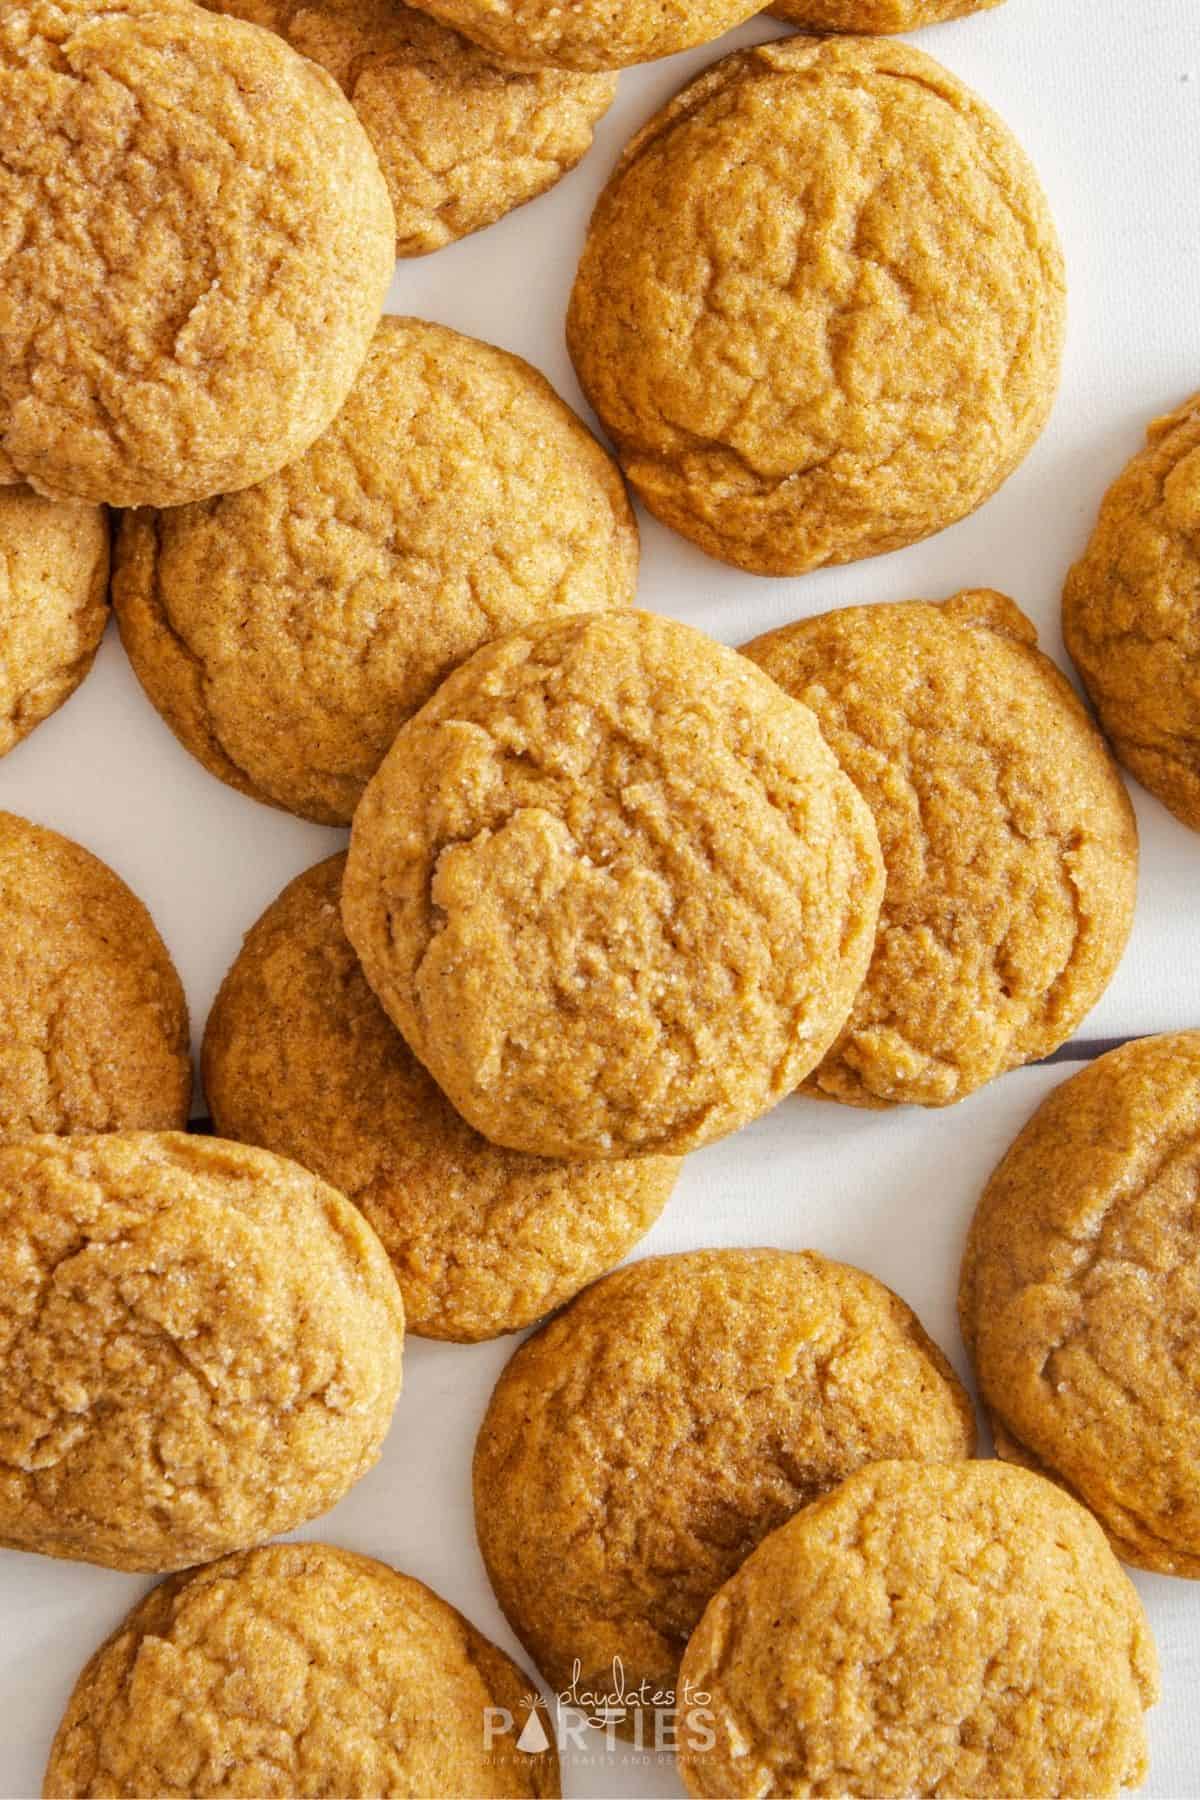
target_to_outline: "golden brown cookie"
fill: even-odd
[[[974,1423],[968,1399],[946,1360],[902,1301],[868,1274],[809,1252],[714,1250],[644,1260],[599,1282],[517,1351],[496,1387],[477,1442],[474,1469],[476,1527],[490,1579],[513,1628],[555,1691],[600,1694],[614,1695],[622,1668],[627,1693],[672,1693],[683,1648],[712,1595],[767,1533],[866,1461],[895,1456],[948,1460],[973,1454]]]
[[[1111,980],[1128,938],[1137,886],[1137,831],[1129,799],[1105,746],[1063,675],[1037,648],[1035,627],[1005,595],[981,589],[945,601],[857,606],[795,623],[750,643],[744,652],[815,713],[827,740],[875,815],[887,876],[874,958],[843,1034],[807,1084],[808,1091],[853,1104],[950,1104],[1007,1070],[1049,1054],[1071,1035]]]
[[[756,8],[742,0],[678,0],[668,8],[654,0],[580,0],[568,7],[555,0],[418,0],[421,8],[472,39],[489,53],[517,67],[604,71],[651,61],[711,41],[752,15]]]
[[[870,34],[883,34],[909,31],[999,5],[1003,0],[777,0],[768,10],[773,15],[803,29],[821,32],[844,32]]]
[[[109,868],[73,841],[9,813],[0,812],[0,1141],[45,1132],[85,1132],[180,1127],[187,1123],[192,1083],[186,1001],[175,967],[145,907]]]
[[[1055,1090],[1029,1121],[990,1180],[974,1219],[963,1264],[959,1315],[1000,1453],[1057,1479],[1096,1514],[1122,1559],[1157,1572],[1200,1578],[1200,1346],[1194,1325],[1200,1310],[1200,1275],[1196,1255],[1196,1201],[1200,1186],[1200,1031],[1141,1039],[1104,1056]]]
[[[210,10],[242,18],[275,31],[331,73],[349,97],[375,149],[390,192],[397,225],[397,253],[402,257],[424,255],[490,224],[550,188],[575,166],[591,145],[594,126],[612,102],[617,81],[612,73],[578,74],[550,69],[525,72],[492,59],[469,39],[399,0],[203,0]]]
[[[624,1161],[562,1163],[500,1149],[481,1137],[455,1112],[392,1025],[369,987],[341,926],[339,900],[345,856],[336,856],[296,878],[252,928],[216,999],[204,1040],[204,1086],[218,1132],[295,1158],[358,1204],[387,1248],[403,1292],[408,1329],[421,1335],[470,1342],[523,1328],[541,1318],[620,1260],[660,1214],[679,1171],[676,1159],[644,1157]]]
[[[306,456],[254,489],[187,508],[128,514],[118,537],[113,597],[124,643],[148,696],[186,747],[221,779],[256,798],[325,823],[348,823],[364,788],[402,725],[457,663],[490,638],[544,618],[626,604],[634,596],[638,558],[638,529],[620,476],[612,461],[539,373],[517,357],[428,321],[388,318],[381,322],[365,367],[342,414]]]
[[[679,1767],[692,1795],[734,1796],[958,1796],[965,1800],[995,1800],[995,1796],[1108,1797],[1140,1784],[1148,1768],[1143,1712],[1158,1699],[1157,1657],[1140,1601],[1091,1517],[1048,1481],[993,1461],[939,1466],[887,1461],[865,1468],[768,1537],[712,1602],[686,1650],[681,1677],[707,1698],[707,1711],[680,1746]]]
[[[387,1259],[373,1232],[342,1196],[293,1163],[249,1147],[178,1133],[119,1133],[89,1137],[41,1137],[0,1148],[0,1333],[0,1544],[134,1571],[179,1569],[286,1532],[329,1509],[376,1462],[400,1387],[404,1308]]]
[[[1034,171],[1002,121],[946,69],[907,44],[858,38],[788,38],[732,54],[693,81],[632,139],[596,207],[571,299],[567,341],[581,382],[639,495],[658,517],[712,555],[755,573],[785,575],[894,550],[948,526],[988,499],[1028,452],[1048,417],[1058,380],[1064,325],[1064,273],[1055,230]]]
[[[1070,572],[1063,596],[1063,628],[1066,645],[1121,762],[1186,825],[1200,831],[1200,398],[1199,394],[1174,413],[1152,422],[1145,449],[1131,461],[1106,494],[1088,549]]]
[[[109,534],[106,513],[93,506],[48,501],[23,488],[0,487],[0,756],[6,753],[69,698],[91,669],[108,617]]]
[[[84,1667],[54,1742],[42,1790],[49,1800],[77,1800],[114,1794],[173,1796],[339,1796],[343,1800],[375,1800],[384,1795],[419,1795],[428,1800],[552,1800],[560,1791],[554,1747],[526,1755],[515,1743],[535,1704],[524,1673],[428,1587],[371,1559],[318,1543],[270,1545],[167,1580],[150,1592]],[[549,1723],[538,1705],[544,1735]]]
[[[745,660],[684,625],[645,612],[607,612],[547,624],[494,641],[457,670],[399,735],[356,812],[342,897],[346,931],[382,1004],[458,1111],[491,1141],[535,1154],[573,1158],[687,1151],[731,1131],[776,1104],[820,1059],[842,1025],[871,955],[882,877],[871,816],[821,738],[812,716]]]
[[[0,485],[25,481],[42,493],[125,506],[178,504],[247,486],[299,456],[337,414],[366,352],[393,268],[394,224],[383,176],[355,113],[330,77],[272,35],[201,10],[186,0],[8,0],[0,10],[0,239],[4,247],[4,304],[0,311]]]

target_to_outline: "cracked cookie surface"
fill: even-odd
[[[4,1351],[0,1382],[0,1539],[6,1546],[132,1570],[179,1569],[289,1530],[331,1507],[377,1459],[400,1387],[404,1311],[389,1263],[374,1234],[347,1200],[299,1166],[250,1147],[176,1133],[117,1133],[90,1137],[29,1139],[0,1149],[0,1265],[4,1273],[0,1322]]]
[[[0,250],[4,259],[4,304],[0,309],[0,485],[24,481],[46,495],[122,505],[173,505],[250,485],[301,454],[337,413],[366,352],[393,268],[394,223],[384,181],[362,126],[331,78],[270,33],[199,10],[187,0],[14,0],[0,11]]]
[[[871,968],[837,1044],[805,1085],[808,1092],[855,1104],[949,1105],[1008,1069],[1047,1055],[1069,1038],[1103,991],[1121,958],[1131,925],[1137,879],[1137,833],[1130,801],[1106,748],[1063,675],[1037,648],[1035,628],[1005,595],[978,589],[940,603],[916,602],[855,607],[795,623],[752,642],[744,652],[815,713],[828,743],[872,810],[883,847],[886,887]]]
[[[1144,1779],[1148,1767],[1143,1711],[1158,1699],[1157,1658],[1140,1602],[1092,1517],[1055,1486],[1028,1472],[992,1461],[942,1466],[884,1461],[862,1470],[767,1538],[711,1603],[684,1656],[682,1676],[709,1697],[716,1744],[679,1752],[688,1791],[699,1796],[870,1796],[952,1795],[987,1800],[997,1795],[1112,1796]]]
[[[554,0],[420,0],[421,8],[466,35],[493,55],[520,67],[602,71],[648,62],[711,41],[752,15],[756,9],[745,0],[677,0],[669,7],[652,0],[580,0],[567,7]]]
[[[1065,643],[1119,758],[1144,785],[1187,826],[1200,831],[1200,397],[1150,425],[1145,449],[1130,462],[1105,495],[1089,546],[1068,577],[1062,600]]]
[[[474,1469],[476,1529],[491,1581],[508,1619],[554,1690],[567,1689],[578,1661],[577,1691],[612,1695],[618,1658],[629,1690],[674,1691],[680,1656],[709,1599],[763,1537],[862,1464],[883,1457],[962,1459],[974,1450],[974,1420],[963,1388],[908,1306],[873,1277],[810,1252],[718,1250],[647,1259],[596,1284],[516,1352],[498,1382],[478,1438]]]
[[[869,813],[820,736],[813,716],[749,663],[691,628],[645,612],[606,612],[555,622],[495,640],[458,669],[400,734],[356,811],[342,898],[346,931],[382,1004],[458,1111],[491,1141],[531,1153],[572,1158],[687,1151],[737,1128],[781,1099],[820,1060],[846,1017],[870,956],[881,888],[878,841]]]
[[[179,977],[147,910],[113,871],[73,841],[11,814],[0,812],[0,1141],[37,1134],[169,1128],[186,1125],[192,1085],[187,1008]]]
[[[680,1167],[671,1157],[565,1163],[503,1150],[483,1139],[455,1112],[387,1017],[368,985],[341,925],[339,900],[345,856],[336,856],[299,876],[257,922],[217,996],[204,1039],[204,1087],[217,1131],[294,1158],[338,1188],[362,1210],[390,1254],[404,1297],[407,1328],[421,1335],[469,1342],[524,1328],[545,1316],[621,1259],[659,1216]]]
[[[47,500],[22,487],[0,487],[0,756],[6,753],[69,698],[90,670],[108,619],[109,527],[102,508]]]
[[[408,1795],[472,1795],[481,1800],[552,1800],[560,1793],[555,1750],[525,1755],[514,1742],[530,1712],[529,1680],[516,1665],[425,1585],[368,1558],[318,1543],[270,1545],[167,1580],[151,1591],[92,1658],[79,1678],[51,1751],[43,1792],[50,1800],[87,1800],[117,1793],[186,1797],[233,1794],[284,1797],[337,1795],[352,1800]],[[495,1707],[509,1710],[516,1723],[485,1748],[485,1721]]]
[[[209,10],[239,17],[282,34],[293,47],[328,69],[351,100],[380,160],[396,216],[398,255],[424,255],[490,224],[553,186],[590,148],[594,127],[615,95],[615,76],[606,73],[580,74],[555,69],[524,71],[496,62],[468,38],[398,0],[202,0]]]
[[[430,322],[389,317],[383,321],[344,411],[307,455],[254,489],[187,508],[126,515],[117,540],[114,603],[125,646],[145,691],[177,736],[215,775],[253,797],[328,824],[348,823],[362,792],[405,720],[425,702],[452,668],[490,638],[543,618],[623,605],[632,599],[637,579],[638,533],[623,483],[612,460],[538,372],[515,356]]]
[[[790,38],[728,56],[690,84],[633,138],[596,206],[571,298],[567,342],[584,391],[616,446],[627,476],[652,513],[710,554],[751,572],[785,576],[898,548],[946,527],[988,499],[1029,451],[1048,416],[1057,384],[1064,328],[1065,277],[1054,227],[1033,168],[1005,125],[946,69],[905,43],[861,38]]]
[[[1000,1453],[1055,1478],[1096,1514],[1122,1559],[1157,1572],[1200,1578],[1200,1346],[1196,1331],[1200,1293],[1195,1247],[1200,1171],[1200,1031],[1136,1040],[1103,1057],[1054,1091],[1029,1121],[990,1180],[975,1216],[963,1262],[960,1319]]]
[[[1003,0],[777,0],[769,9],[772,16],[785,20],[799,28],[818,31],[878,34],[905,32],[935,23],[960,17],[1001,4]]]

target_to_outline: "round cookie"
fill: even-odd
[[[770,14],[805,30],[870,34],[883,34],[909,31],[999,5],[1003,0],[778,0],[769,8]]]
[[[250,485],[302,454],[339,410],[367,350],[393,268],[394,223],[383,178],[363,128],[331,78],[270,34],[179,0],[11,0],[0,11],[0,238],[5,247],[3,304],[0,308],[0,484],[27,483],[45,495],[129,506],[180,504]]]
[[[985,501],[1025,457],[1048,417],[1058,380],[1064,328],[1064,273],[1055,230],[1034,171],[1002,121],[945,68],[901,41],[791,37],[727,56],[683,89],[630,143],[596,206],[571,298],[567,340],[583,389],[617,447],[625,472],[650,511],[712,555],[756,574],[787,575],[901,548],[946,527]]]
[[[1165,1574],[1200,1577],[1200,1353],[1195,1330],[1200,1294],[1195,1247],[1195,1204],[1200,1175],[1200,1031],[1136,1040],[1096,1061],[1052,1093],[1021,1132],[985,1189],[971,1229],[961,1275],[960,1318],[1000,1453],[1057,1479],[1096,1514],[1123,1560]]]
[[[873,1277],[810,1252],[717,1249],[641,1261],[595,1285],[517,1351],[495,1389],[478,1439],[474,1469],[476,1524],[481,1549],[501,1607],[553,1689],[614,1695],[619,1663],[628,1693],[671,1693],[685,1643],[711,1597],[766,1534],[863,1463],[882,1457],[963,1458],[974,1452],[974,1423],[969,1402],[949,1365],[907,1306]]]
[[[577,1158],[684,1152],[732,1131],[777,1103],[820,1059],[845,1020],[870,958],[882,882],[877,837],[868,812],[820,736],[813,716],[743,659],[688,627],[653,614],[608,612],[554,622],[496,640],[463,664],[402,730],[356,811],[342,896],[346,932],[381,1003],[460,1114],[493,1142],[538,1155]]]
[[[210,10],[242,18],[275,31],[331,73],[351,101],[375,149],[388,185],[397,224],[397,255],[423,256],[491,223],[550,188],[576,165],[591,145],[594,126],[613,101],[617,79],[610,73],[577,74],[551,69],[526,72],[495,62],[470,40],[399,0],[203,0]]]
[[[179,977],[146,908],[108,867],[76,843],[14,815],[0,812],[0,1141],[35,1134],[178,1128],[187,1123],[192,1086],[187,1008]]]
[[[252,928],[216,999],[204,1039],[204,1087],[218,1132],[292,1157],[344,1192],[362,1210],[388,1250],[403,1293],[408,1328],[421,1335],[467,1342],[521,1329],[546,1315],[620,1260],[659,1215],[679,1172],[675,1159],[644,1157],[618,1162],[559,1163],[500,1149],[484,1140],[456,1113],[392,1026],[365,980],[340,922],[339,899],[345,856],[337,856],[298,876]]]
[[[816,715],[825,737],[872,810],[882,843],[887,879],[873,961],[839,1041],[806,1085],[815,1094],[858,1105],[949,1105],[1008,1069],[1045,1056],[1070,1037],[1111,979],[1129,936],[1136,890],[1138,837],[1129,798],[1098,734],[1063,675],[1037,648],[1035,628],[1006,596],[981,589],[938,603],[877,604],[832,612],[782,628],[747,645],[745,653]]]
[[[479,1800],[551,1800],[560,1793],[556,1751],[524,1752],[515,1742],[535,1704],[524,1672],[428,1587],[371,1559],[318,1543],[270,1545],[169,1579],[152,1590],[93,1656],[80,1676],[51,1750],[43,1791],[48,1800],[77,1800],[108,1794],[207,1795],[339,1795],[345,1800],[373,1800],[380,1795],[475,1796]],[[536,1715],[547,1739],[550,1725],[539,1702]],[[498,1708],[513,1715],[513,1729],[504,1728]]]
[[[492,55],[516,67],[606,71],[650,61],[709,42],[751,16],[756,9],[744,0],[680,0],[668,7],[651,0],[584,0],[567,7],[554,0],[420,0],[421,8],[467,36]]]
[[[345,1198],[298,1166],[259,1150],[181,1133],[116,1133],[92,1137],[39,1137],[0,1148],[0,1334],[0,1544],[132,1571],[182,1568],[288,1531],[327,1510],[376,1462],[400,1388],[404,1309],[387,1258],[370,1228]]]
[[[514,356],[433,323],[388,317],[381,322],[360,378],[339,418],[305,456],[254,489],[184,509],[127,514],[117,540],[114,602],[125,648],[148,695],[182,743],[216,775],[250,796],[325,823],[349,823],[362,791],[400,729],[456,664],[493,636],[545,618],[622,605],[634,597],[638,558],[638,531],[620,475],[611,460],[538,372]]]
[[[109,530],[106,516],[100,508],[48,501],[23,488],[0,487],[0,756],[8,752],[70,697],[91,668],[108,618]]]
[[[1108,1797],[1140,1784],[1148,1770],[1143,1711],[1158,1699],[1157,1655],[1139,1599],[1091,1517],[1049,1482],[994,1461],[939,1466],[884,1461],[862,1470],[768,1538],[712,1601],[684,1656],[682,1678],[705,1695],[714,1744],[701,1733],[680,1745],[679,1764],[690,1793],[702,1796],[844,1795],[873,1797],[946,1794],[984,1800],[1000,1795]]]
[[[1200,831],[1200,394],[1149,427],[1146,448],[1131,461],[1106,494],[1088,549],[1070,571],[1063,597],[1063,630],[1067,647],[1120,761],[1185,824]]]

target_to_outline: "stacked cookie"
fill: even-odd
[[[961,1319],[1001,1458],[977,1464],[971,1401],[909,1308],[872,1276],[805,1251],[699,1251],[611,1272],[667,1204],[683,1159],[800,1092],[856,1106],[945,1106],[1066,1041],[1109,983],[1130,933],[1138,860],[1133,809],[1103,739],[1013,601],[988,589],[808,617],[734,651],[635,606],[639,535],[623,478],[668,526],[738,569],[786,576],[912,544],[982,505],[1028,453],[1052,407],[1063,341],[1063,260],[1037,177],[1003,123],[944,68],[885,33],[974,10],[969,0],[788,0],[776,10],[813,33],[727,56],[684,89],[628,145],[597,206],[569,304],[568,346],[617,461],[527,363],[434,323],[380,316],[393,264],[483,227],[552,184],[584,153],[620,66],[702,42],[751,12],[744,0],[594,6],[394,0],[20,0],[0,15],[0,549],[11,616],[5,750],[74,691],[103,633],[110,548],[120,634],[143,689],[188,751],[247,797],[351,833],[349,847],[296,878],[252,928],[207,1021],[202,1072],[217,1139],[188,1135],[187,1017],[178,977],[146,911],[112,871],[54,832],[0,817],[7,1027],[0,1053],[0,1226],[5,1282],[0,1543],[167,1575],[83,1670],[50,1756],[46,1793],[555,1794],[555,1753],[512,1727],[529,1678],[421,1583],[340,1549],[266,1542],[324,1513],[376,1462],[398,1398],[404,1331],[468,1343],[545,1322],[500,1377],[479,1436],[473,1484],[480,1545],[500,1604],[540,1671],[560,1689],[627,1673],[626,1730],[668,1697],[704,1694],[678,1752],[695,1794],[1115,1792],[1142,1776],[1155,1650],[1115,1556],[1188,1574],[1199,1556],[1188,1362],[1197,1047],[1188,1033],[1101,1062],[1035,1118],[987,1189],[964,1262]],[[1168,419],[1111,494],[1066,594],[1068,641],[1119,753],[1193,823],[1197,732],[1187,640],[1196,408]]]

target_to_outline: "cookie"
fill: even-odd
[[[43,1792],[56,1800],[118,1793],[201,1796],[336,1795],[352,1800],[394,1795],[550,1800],[560,1792],[554,1747],[526,1754],[515,1741],[536,1706],[524,1673],[430,1588],[371,1559],[318,1543],[270,1545],[167,1580],[150,1592],[90,1660],[79,1679],[51,1750]],[[548,1720],[538,1703],[536,1721],[548,1738]]]
[[[1200,1031],[1137,1040],[1097,1060],[1052,1093],[1029,1121],[990,1180],[973,1221],[962,1270],[959,1316],[1001,1454],[1057,1479],[1097,1516],[1122,1560],[1161,1573],[1200,1578],[1200,1373],[1194,1323],[1200,1304],[1200,1281],[1195,1252],[1195,1203],[1200,1174]]]
[[[875,816],[888,875],[873,962],[841,1037],[807,1084],[809,1092],[857,1105],[951,1104],[1010,1068],[1045,1057],[1070,1037],[1106,987],[1122,955],[1131,925],[1137,878],[1137,832],[1129,799],[1099,735],[1058,669],[1037,649],[1035,627],[1005,595],[981,589],[938,603],[919,602],[855,607],[791,624],[748,645],[745,653],[816,715],[827,740]]]
[[[767,1533],[866,1461],[895,1456],[949,1460],[973,1454],[974,1422],[964,1390],[907,1305],[871,1276],[808,1251],[714,1250],[650,1259],[619,1271],[590,1289],[517,1351],[495,1389],[477,1444],[474,1469],[476,1528],[492,1585],[513,1628],[555,1691],[614,1696],[622,1669],[626,1693],[673,1693],[680,1656],[709,1599]]]
[[[1199,394],[1174,413],[1152,423],[1145,446],[1107,491],[1088,549],[1070,571],[1063,597],[1063,632],[1069,652],[1120,760],[1182,823],[1200,831],[1200,398]]]
[[[69,698],[89,671],[103,635],[108,615],[109,534],[106,514],[97,507],[48,501],[26,488],[0,487],[0,756],[9,751]]]
[[[683,1152],[723,1135],[768,1109],[818,1062],[844,1022],[870,956],[882,882],[877,839],[869,813],[819,735],[814,717],[744,659],[682,624],[644,612],[608,612],[552,622],[493,641],[458,669],[400,734],[356,811],[342,897],[346,932],[381,1003],[457,1110],[484,1136],[508,1148],[565,1159]]]
[[[858,38],[786,38],[732,54],[695,79],[633,138],[597,204],[571,298],[567,341],[581,382],[638,494],[653,513],[711,555],[754,573],[790,575],[899,548],[939,531],[986,501],[1027,454],[1048,417],[1058,380],[1064,328],[1064,271],[1054,227],[1034,171],[1002,121],[946,69],[907,44]]]
[[[179,0],[7,0],[0,12],[0,238],[5,247],[3,303],[0,307],[0,484],[27,483],[43,494],[126,506],[172,506],[251,485],[302,454],[338,412],[367,350],[393,268],[394,223],[383,177],[362,126],[331,78],[274,36]]]
[[[518,358],[436,324],[389,317],[381,323],[362,374],[342,414],[306,456],[253,490],[183,509],[126,515],[117,542],[114,602],[125,646],[144,689],[183,744],[222,780],[260,800],[326,823],[346,823],[397,732],[455,665],[489,638],[541,619],[630,602],[637,579],[638,534],[623,483],[611,460],[538,372]]]
[[[0,812],[0,1141],[37,1134],[179,1128],[187,1123],[192,1085],[187,1007],[177,972],[146,908],[111,870],[75,842],[9,813]]]
[[[546,1315],[620,1260],[660,1214],[679,1171],[676,1159],[644,1157],[618,1162],[557,1162],[504,1150],[487,1142],[459,1117],[395,1030],[367,984],[340,923],[339,900],[345,856],[336,856],[297,877],[254,926],[217,996],[204,1039],[204,1086],[218,1132],[292,1157],[344,1192],[362,1210],[387,1249],[403,1293],[408,1328],[421,1335],[470,1342],[523,1328]]]
[[[117,1133],[94,1137],[38,1138],[0,1148],[0,1258],[4,1355],[0,1373],[0,1544],[132,1571],[187,1567],[290,1530],[330,1508],[376,1462],[400,1387],[404,1308],[386,1257],[375,1235],[342,1196],[293,1163],[244,1146],[178,1133]]]
[[[864,1469],[767,1538],[710,1604],[683,1660],[682,1678],[708,1702],[698,1730],[682,1743],[678,1759],[688,1790],[699,1796],[933,1796],[1113,1796],[1140,1783],[1148,1770],[1143,1711],[1158,1699],[1157,1655],[1138,1597],[1090,1516],[1054,1486],[1031,1474],[993,1461],[937,1466],[885,1461]]]
[[[777,0],[769,9],[772,15],[805,30],[873,34],[904,32],[996,6],[1003,0]]]
[[[376,152],[389,189],[397,224],[397,254],[402,257],[424,255],[488,225],[554,186],[590,149],[594,127],[616,95],[614,74],[577,74],[551,69],[525,72],[495,61],[467,38],[399,0],[202,0],[211,9],[276,31],[332,74],[352,102]]]
[[[569,8],[553,0],[420,0],[421,8],[468,37],[492,55],[518,67],[602,71],[648,62],[711,41],[752,15],[755,9],[744,0],[679,0],[668,8],[649,0],[580,0]]]

